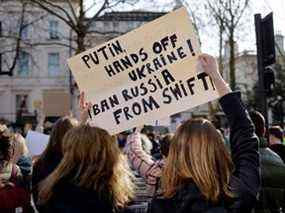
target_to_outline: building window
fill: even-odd
[[[48,56],[48,70],[49,76],[58,76],[60,72],[60,58],[59,53],[49,53]]]
[[[2,71],[2,53],[0,53],[0,74]]]
[[[26,52],[20,52],[19,55],[18,63],[19,63],[18,75],[24,77],[29,75],[29,65],[30,57],[28,53]]]
[[[0,37],[2,37],[2,22],[0,20]]]
[[[104,21],[104,26],[105,28],[110,28],[111,26],[110,27],[110,23],[111,22],[107,21],[105,23]],[[108,30],[109,30],[110,29],[108,29]]]
[[[17,94],[16,97],[16,112],[17,120],[23,118],[21,117],[25,115],[28,114],[28,95],[26,94]]]
[[[49,39],[58,39],[59,37],[58,32],[58,28],[59,24],[58,21],[49,21],[49,29],[48,27],[49,35]]]
[[[119,22],[118,21],[114,21],[113,23],[113,27],[114,29],[118,29],[119,25]]]
[[[21,39],[25,40],[28,39],[29,35],[29,26],[27,25],[23,25],[21,31]]]

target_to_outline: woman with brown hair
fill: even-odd
[[[123,208],[132,196],[133,192],[133,185],[131,180],[131,176],[126,159],[121,152],[116,142],[116,138],[109,135],[107,131],[96,127],[91,127],[87,124],[74,128],[67,132],[63,141],[63,159],[53,173],[40,184],[39,198],[39,202],[41,206],[40,212],[77,212],[101,212],[108,213],[116,212]]]
[[[155,199],[152,203],[152,212],[159,212],[163,209],[164,213],[171,212],[209,212],[213,213],[218,212],[250,212],[254,206],[260,185],[258,144],[258,140],[254,132],[253,124],[246,110],[241,101],[239,93],[233,93],[224,81],[218,71],[216,62],[213,57],[204,54],[198,57],[203,69],[211,78],[215,86],[221,97],[220,102],[222,108],[228,120],[230,128],[231,157],[223,142],[223,137],[216,129],[211,122],[205,119],[193,119],[189,120],[180,126],[177,130],[170,146],[169,153],[162,175],[162,188],[166,202],[161,206],[161,199]]]
[[[32,179],[33,197],[34,201],[36,201],[38,197],[38,184],[44,179],[51,173],[53,172],[60,162],[62,158],[62,142],[63,138],[67,131],[74,127],[78,125],[78,123],[76,119],[69,117],[64,117],[57,120],[52,129],[52,131],[50,137],[49,142],[45,150],[39,158],[35,163],[33,167]],[[37,202],[36,205],[37,207]]]
[[[49,142],[44,152],[40,156],[38,160],[34,163],[32,177],[32,188],[33,188],[32,192],[34,201],[38,201],[38,184],[47,177],[53,172],[60,162],[63,156],[62,151],[62,145],[64,136],[68,130],[79,125],[79,122],[74,118],[69,116],[65,116],[57,120],[53,126],[50,136]],[[80,110],[81,114],[80,117],[81,123],[85,123],[88,117],[88,110],[90,107],[90,103],[85,103],[85,96],[83,92],[80,95],[80,101],[79,99],[80,106]],[[36,206],[37,208],[37,202],[35,202]],[[43,122],[44,118],[42,121]]]

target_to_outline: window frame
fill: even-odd
[[[53,77],[55,77],[60,76],[61,72],[59,71],[61,71],[60,66],[60,53],[58,52],[49,52],[48,54],[47,69],[48,67],[48,76]],[[52,60],[53,55],[54,56],[58,56],[54,58],[57,58],[57,60]],[[54,69],[57,69],[55,72]]]
[[[2,30],[3,26],[3,23],[0,19],[0,37],[4,36],[3,35],[3,31],[2,33],[3,28]]]
[[[52,40],[58,40],[59,38],[59,21],[55,20],[49,20],[48,23],[48,27],[49,39]],[[54,24],[56,25],[53,25]]]
[[[20,51],[18,61],[18,63],[17,76],[22,77],[26,77],[30,76],[30,54],[28,52],[24,51]],[[23,73],[23,67],[26,67],[27,71],[24,71]],[[25,56],[24,60],[23,57],[23,56]]]

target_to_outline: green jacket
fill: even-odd
[[[258,213],[284,212],[280,209],[285,209],[285,201],[284,197],[285,193],[285,165],[280,157],[274,152],[268,148],[266,148],[266,140],[260,138],[260,151],[261,169],[262,187],[260,192],[259,201],[255,212]]]

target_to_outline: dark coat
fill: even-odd
[[[260,148],[261,162],[261,177],[262,186],[259,198],[259,201],[256,206],[255,211],[257,213],[280,212],[279,209],[284,209],[285,203],[284,194],[285,196],[285,181],[284,183],[285,175],[285,165],[280,157],[274,152],[268,148]]]
[[[38,196],[38,184],[48,176],[52,173],[59,164],[62,158],[62,155],[60,154],[54,153],[53,157],[49,159],[44,160],[40,159],[35,163],[33,167],[32,178],[32,191],[33,199],[35,203],[36,207],[39,207],[37,206]]]
[[[269,148],[279,155],[282,159],[285,164],[285,146],[282,144],[272,144],[274,145],[270,145]]]
[[[239,212],[246,213],[251,211],[255,205],[260,187],[259,155],[258,150],[258,139],[254,132],[254,127],[252,121],[251,121],[247,112],[240,99],[240,93],[230,93],[221,98],[220,101],[221,106],[227,117],[230,127],[230,139],[232,159],[235,167],[230,183],[230,185],[235,195],[235,198],[228,199],[222,198],[217,203],[213,203],[205,199],[197,187],[192,181],[182,187],[170,201],[172,201],[168,209],[169,212],[184,213],[188,212],[195,213],[202,213],[206,212],[210,213]]]
[[[102,198],[98,196],[97,192],[89,190],[82,189],[82,188],[70,183],[66,181],[60,181],[54,188],[53,194],[50,200],[45,205],[40,207],[39,210],[40,213],[52,213],[86,213],[95,212],[113,213],[113,207],[112,203],[109,198]]]

